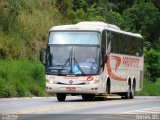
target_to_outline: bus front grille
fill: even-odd
[[[84,85],[86,83],[79,83],[75,84],[63,83],[59,82],[56,84],[67,85]]]

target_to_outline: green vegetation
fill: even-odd
[[[0,97],[13,97],[35,96],[44,96],[46,95],[45,90],[45,81],[44,79],[45,75],[45,71],[43,66],[39,61],[35,60],[30,61],[26,60],[15,60],[9,59],[11,60],[0,60]]]
[[[153,82],[149,80],[144,80],[144,84],[143,82],[144,85],[142,91],[136,93],[136,95],[147,96],[160,96],[160,92],[159,88],[160,84],[160,79],[155,82]]]
[[[145,69],[144,88],[142,92],[138,93],[138,95],[155,95],[153,94],[160,95],[158,91],[159,82],[158,78],[160,77],[160,24],[160,4],[159,0],[92,0],[0,0],[0,97],[25,96],[30,96],[34,95],[38,96],[42,96],[46,95],[44,85],[45,78],[44,77],[44,66],[37,60],[36,60],[39,56],[39,52],[41,48],[45,48],[47,41],[48,32],[51,27],[55,25],[76,23],[82,21],[102,21],[108,23],[114,24],[119,26],[123,29],[127,31],[137,32],[141,34],[144,38],[145,64]],[[158,90],[155,94],[154,88]],[[152,91],[147,89],[152,88]]]

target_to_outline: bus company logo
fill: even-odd
[[[93,80],[93,77],[92,76],[88,76],[87,79],[89,81]]]
[[[115,70],[115,72],[120,65],[121,63],[121,58],[117,56],[112,56],[111,58],[112,60],[116,60]]]
[[[74,82],[71,80],[69,80],[69,83],[72,84]]]
[[[116,56],[112,56],[108,55],[107,58],[107,62],[108,60],[107,65],[107,70],[108,74],[111,78],[115,80],[126,81],[127,79],[128,78],[124,78],[120,76],[116,75],[116,72],[116,71],[121,64],[121,60],[122,62],[121,57]],[[113,72],[111,66],[112,60],[115,60],[116,61],[115,66],[115,71],[114,69],[115,72]]]

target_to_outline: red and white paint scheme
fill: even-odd
[[[141,35],[129,32],[122,31],[119,27],[101,22],[82,22],[73,25],[69,25],[55,26],[50,29],[49,38],[47,46],[46,55],[46,88],[47,92],[52,93],[56,93],[58,101],[64,101],[67,94],[82,95],[83,100],[88,100],[95,99],[95,95],[97,96],[99,95],[116,94],[120,95],[124,98],[134,98],[135,91],[141,91],[143,84],[143,68],[144,64],[143,51],[143,40]]]

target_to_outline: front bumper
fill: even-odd
[[[46,91],[49,93],[91,93],[95,94],[98,93],[98,84],[88,85],[64,85],[54,84],[46,83]]]

